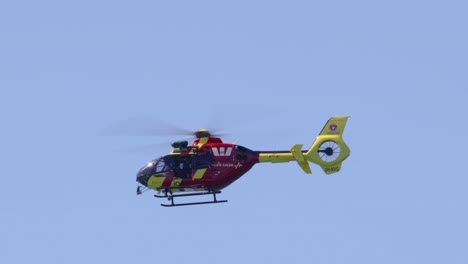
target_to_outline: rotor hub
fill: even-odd
[[[211,135],[211,133],[206,129],[201,129],[197,130],[194,134],[196,138],[210,137]]]
[[[330,147],[326,147],[328,148],[325,148],[323,152],[327,155],[330,156],[332,156],[334,152],[332,148]]]

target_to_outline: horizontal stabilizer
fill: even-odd
[[[302,144],[296,144],[290,150],[294,158],[297,162],[300,167],[302,168],[305,173],[310,174],[312,173],[311,170],[309,163],[305,159],[302,152]]]

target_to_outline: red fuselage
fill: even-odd
[[[259,157],[258,153],[244,147],[232,144],[223,143],[219,138],[202,138],[193,142],[192,146],[185,147],[174,151],[169,154],[151,162],[147,166],[143,167],[137,175],[137,181],[143,185],[156,190],[164,190],[173,192],[188,191],[211,190],[220,190],[226,187],[238,179],[259,162]]]

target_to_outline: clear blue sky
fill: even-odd
[[[468,74],[468,4],[464,1],[3,1],[0,5],[0,117],[2,121],[0,143],[1,176],[0,199],[0,263],[130,263],[147,262],[168,263],[468,263],[467,124]],[[168,143],[181,137],[99,137],[102,130],[129,117],[150,117],[188,129],[220,127],[230,134],[224,139],[257,150],[286,150],[296,143],[311,144],[327,119],[334,115],[351,115],[344,137],[353,152],[339,173],[328,177],[316,166],[312,166],[313,175],[305,175],[296,164],[260,164],[224,191],[221,197],[230,200],[227,204],[163,209],[150,193],[144,196],[135,196],[135,173],[148,160],[168,153],[170,145],[160,145],[150,153],[119,151],[141,145]]]

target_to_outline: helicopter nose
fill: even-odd
[[[143,186],[147,186],[148,181],[150,177],[148,174],[144,174],[138,173],[136,177],[136,181],[143,185]]]

